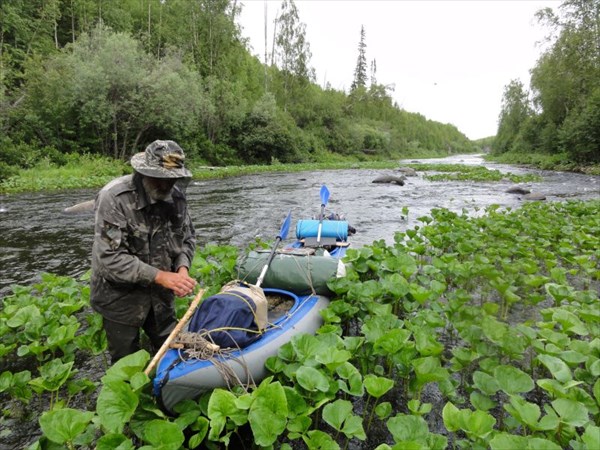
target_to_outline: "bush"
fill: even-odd
[[[0,181],[2,181],[12,176],[17,174],[18,170],[15,166],[8,165],[8,164],[3,161],[0,161]]]

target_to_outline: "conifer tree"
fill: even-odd
[[[358,48],[359,53],[358,54],[357,62],[354,74],[354,78],[351,86],[351,90],[354,90],[358,87],[365,87],[367,82],[367,67],[366,52],[365,33],[364,26],[361,26],[361,33],[360,40]]]

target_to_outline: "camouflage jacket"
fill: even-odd
[[[174,295],[172,291],[153,283],[158,271],[175,271],[182,266],[190,267],[195,249],[195,232],[188,212],[185,194],[175,187],[170,201],[151,202],[146,195],[139,178],[129,175],[114,180],[104,187],[97,196],[95,204],[95,234],[92,253],[91,306],[109,320],[133,326],[141,326],[152,307],[157,320],[174,320]]]

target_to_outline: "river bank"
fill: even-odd
[[[67,189],[88,189],[99,188],[115,177],[132,172],[128,162],[102,157],[72,155],[66,165],[60,166],[44,161],[29,169],[20,169],[17,174],[0,182],[0,195],[7,194],[48,191],[59,191]],[[399,160],[410,165],[410,160],[435,160],[448,156],[429,152],[425,155],[416,154],[407,156],[403,159],[361,161],[356,159],[340,160],[299,164],[283,164],[216,167],[206,166],[192,160],[188,164],[196,181],[278,172],[292,173],[310,171],[356,169],[397,169]],[[538,169],[549,171],[563,171],[593,175],[600,175],[600,165],[581,166],[562,155],[528,154],[509,154],[499,155],[482,155],[487,162],[525,166],[533,170]],[[460,159],[460,155],[453,155],[451,159]]]
[[[553,155],[537,153],[509,153],[497,155],[486,155],[485,158],[487,161],[506,164],[518,165],[545,170],[563,171],[593,175],[600,175],[600,164],[593,164],[583,165],[569,159],[568,155],[564,154],[559,154]]]

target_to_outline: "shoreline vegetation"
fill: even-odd
[[[570,160],[566,153],[553,154],[508,152],[501,154],[485,154],[485,160],[493,162],[534,167],[539,169],[580,173],[591,175],[600,175],[600,164],[583,164]]]
[[[131,172],[131,168],[127,162],[103,156],[89,155],[70,155],[66,163],[59,165],[48,160],[44,160],[31,168],[21,169],[14,175],[0,182],[0,195],[5,194],[73,189],[100,188],[112,179]],[[204,180],[270,172],[298,172],[315,170],[362,169],[394,169],[400,167],[399,160],[437,158],[447,156],[447,154],[428,152],[424,154],[402,155],[396,159],[363,161],[350,159],[332,161],[290,164],[277,163],[266,165],[205,166],[199,161],[191,160],[187,164],[193,174],[193,180]],[[580,165],[568,160],[566,155],[523,154],[508,153],[500,155],[484,154],[485,161],[528,166],[546,170],[570,171],[592,175],[600,175],[600,165]],[[417,168],[424,165],[408,163],[402,165]]]

